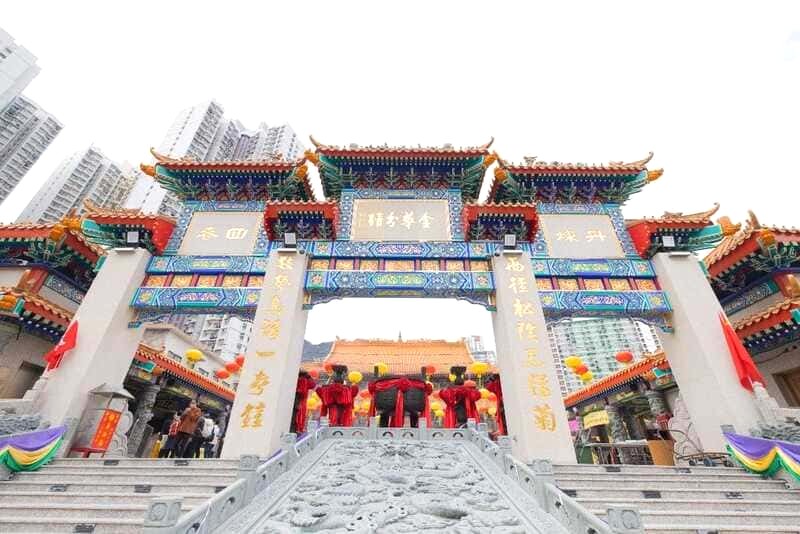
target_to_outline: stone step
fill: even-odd
[[[19,503],[6,504],[0,501],[0,518],[19,517],[27,516],[39,519],[46,518],[70,519],[77,522],[83,522],[86,517],[100,518],[143,519],[149,504],[73,504],[40,502],[23,504]],[[183,513],[190,511],[191,507],[184,504],[181,509]]]
[[[562,489],[574,490],[577,499],[593,498],[604,499],[611,497],[624,500],[645,498],[642,489],[592,485],[577,484],[568,486],[561,486]],[[734,490],[719,489],[675,488],[659,488],[662,500],[727,500],[726,493]],[[746,489],[736,491],[744,501],[761,501],[782,500],[796,502],[800,501],[800,491],[785,489]],[[648,491],[656,488],[647,487]]]
[[[610,505],[620,506],[629,505],[641,510],[657,511],[662,510],[705,510],[713,512],[738,511],[756,511],[797,512],[800,508],[800,504],[795,500],[755,500],[733,499],[684,499],[610,498],[597,497],[593,498],[581,498],[575,499],[588,508],[597,509],[606,507]]]
[[[64,492],[0,490],[0,506],[9,505],[20,503],[24,504],[33,502],[49,504],[82,504],[86,505],[99,504],[143,504],[148,505],[152,498],[158,496],[168,496],[172,494],[164,493],[160,494],[146,493],[115,493],[87,492],[77,493],[68,491]],[[190,493],[180,492],[176,494],[183,497],[183,505],[196,506],[206,501],[212,496],[214,492],[200,493]]]
[[[642,473],[677,472],[689,470],[690,474],[724,474],[728,473],[735,474],[753,474],[740,467],[717,467],[695,466],[666,466],[644,465],[631,465],[627,464],[621,465],[579,464],[553,464],[553,469],[556,474],[571,472],[590,472],[605,473],[609,472],[606,468],[619,469],[621,473]]]
[[[109,462],[115,462],[117,466],[126,466],[139,468],[175,466],[178,464],[189,463],[185,467],[233,468],[238,467],[239,459],[160,459],[138,458],[59,458],[51,461],[45,466],[77,466],[82,465],[101,466],[105,465]]]
[[[698,534],[698,532],[710,532],[714,534],[744,534],[757,533],[780,534],[800,534],[800,530],[795,527],[768,526],[758,525],[740,525],[736,526],[699,524],[683,525],[679,526],[668,524],[660,524],[656,525],[648,525],[645,529],[645,534]]]
[[[157,471],[133,470],[118,472],[107,472],[100,469],[95,469],[72,473],[52,473],[46,470],[31,472],[17,472],[11,482],[31,482],[59,484],[81,483],[85,484],[93,482],[109,484],[113,483],[122,484],[151,484],[155,485],[167,482],[175,483],[228,485],[237,479],[235,474],[225,472],[217,474],[202,473],[198,474],[191,473],[169,474],[164,474]]]
[[[138,493],[152,495],[180,495],[186,493],[202,493],[211,495],[227,487],[230,483],[224,484],[202,483],[190,481],[178,482],[168,479],[163,481],[131,480],[122,483],[81,481],[68,483],[64,482],[62,478],[57,479],[61,482],[44,481],[40,479],[28,480],[17,480],[6,482],[0,482],[0,491],[24,491],[50,492],[53,487],[63,488],[65,493],[89,493],[94,492],[115,493]],[[143,486],[149,486],[149,494],[141,491]],[[63,493],[60,491],[52,491],[56,493]],[[138,486],[141,490],[136,492]]]
[[[619,473],[609,473],[593,472],[571,472],[555,473],[556,480],[567,479],[598,480],[617,480],[621,478],[628,480],[638,480],[642,479],[659,480],[691,480],[714,481],[738,481],[754,483],[764,480],[770,480],[758,475],[744,472],[738,473],[714,473],[692,474],[684,474],[673,472],[631,473],[627,472]]]
[[[800,530],[800,511],[791,512],[727,511],[716,513],[701,510],[695,511],[661,511],[639,510],[646,531],[650,524],[669,525],[677,527],[684,525],[700,525],[707,530],[711,530],[711,526],[724,526],[737,528],[741,526],[749,526],[792,527]],[[604,519],[607,511],[603,508],[589,508],[591,512]]]
[[[159,467],[139,468],[132,466],[108,466],[104,467],[93,465],[89,466],[81,465],[56,465],[43,467],[39,472],[50,475],[57,474],[79,474],[122,475],[146,476],[150,474],[167,475],[185,475],[189,476],[202,475],[212,475],[237,476],[237,468],[222,467],[188,466],[184,467],[166,466]]]
[[[78,521],[67,518],[51,517],[22,516],[18,517],[0,517],[0,532],[7,533],[19,533],[34,534],[75,533],[77,525],[94,525],[93,534],[141,534],[144,517],[137,519],[107,518],[87,517]]]
[[[686,477],[681,479],[635,478],[624,476],[607,477],[597,480],[580,476],[558,476],[555,484],[562,489],[577,486],[593,486],[597,488],[605,488],[609,490],[611,495],[617,489],[659,490],[681,488],[688,489],[717,489],[729,491],[735,491],[749,489],[783,489],[787,487],[785,481],[763,479],[752,481],[723,480],[710,478]]]

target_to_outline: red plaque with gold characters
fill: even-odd
[[[94,437],[92,441],[91,448],[95,449],[106,450],[108,447],[113,437],[120,418],[120,412],[106,409],[99,423]]]

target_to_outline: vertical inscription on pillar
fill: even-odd
[[[555,365],[547,336],[546,327],[530,259],[520,252],[509,251],[494,259],[493,266],[496,285],[497,312],[494,317],[495,332],[507,420],[515,454],[527,460],[546,458],[563,462],[574,462],[575,458],[555,372]]]

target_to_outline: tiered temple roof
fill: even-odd
[[[340,340],[336,339],[329,354],[323,362],[327,363],[347,365],[350,371],[357,370],[366,375],[373,373],[375,364],[381,361],[389,366],[389,374],[418,375],[423,366],[432,365],[436,367],[436,374],[447,375],[451,366],[461,365],[466,366],[475,363],[464,340],[452,342],[441,340],[418,340],[400,341],[374,339]]]
[[[294,232],[299,239],[318,239],[331,240],[336,238],[336,228],[338,224],[338,205],[334,202],[320,202],[287,200],[270,202],[265,210],[264,227],[270,240],[282,240],[285,232]]]
[[[145,214],[138,210],[123,209],[119,210],[111,210],[100,208],[89,201],[85,201],[85,215],[81,227],[88,239],[97,244],[105,246],[132,246],[127,241],[127,232],[134,231],[138,233],[138,241],[137,245],[148,249],[152,253],[158,255],[162,254],[176,225],[176,221],[172,218],[157,214]]]
[[[466,240],[502,240],[505,234],[515,234],[520,241],[533,241],[537,230],[537,217],[535,205],[531,203],[521,204],[514,203],[502,204],[471,204],[464,205],[463,219],[464,233]]]
[[[655,369],[669,370],[669,362],[663,353],[658,353],[648,357],[634,362],[618,371],[593,382],[585,387],[570,394],[564,398],[565,407],[569,408],[592,401],[608,395],[621,388],[626,387],[641,380]]]
[[[666,212],[661,217],[626,220],[626,225],[637,250],[643,258],[649,258],[662,249],[664,236],[671,236],[674,241],[673,250],[686,250],[693,251],[711,248],[720,243],[724,236],[734,234],[740,226],[731,224],[728,218],[724,217],[719,220],[719,224],[715,225],[711,218],[719,209],[718,203],[712,208],[702,212],[689,214]]]
[[[142,362],[152,361],[159,367],[172,376],[195,386],[228,401],[232,401],[235,395],[235,391],[225,386],[213,378],[204,375],[196,371],[169,357],[163,350],[159,350],[142,343],[138,347],[134,359]]]
[[[308,178],[308,170],[304,159],[288,161],[282,159],[250,161],[209,161],[203,162],[190,159],[175,159],[164,156],[150,149],[157,162],[154,166],[142,165],[142,170],[153,177],[168,190],[185,200],[212,200],[235,201],[258,200],[309,200],[314,197]]]
[[[323,144],[311,137],[316,150],[306,152],[307,159],[318,166],[325,197],[331,199],[339,199],[342,190],[347,188],[418,189],[439,189],[460,188],[464,201],[476,201],[479,194],[486,168],[495,160],[488,151],[494,139],[484,145],[475,147],[455,148],[450,145],[438,147],[416,147],[362,146],[351,144],[348,148]]]
[[[578,203],[621,203],[640,190],[648,183],[657,179],[663,174],[663,170],[648,170],[647,165],[653,156],[652,151],[646,158],[629,163],[613,162],[606,164],[594,164],[551,162],[539,161],[535,158],[526,158],[525,164],[511,164],[498,157],[499,166],[495,169],[489,195],[489,202],[498,203],[515,202]]]

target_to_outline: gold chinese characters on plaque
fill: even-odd
[[[447,200],[431,199],[355,199],[353,206],[353,219],[350,239],[356,241],[447,241],[451,240],[449,208]]]

